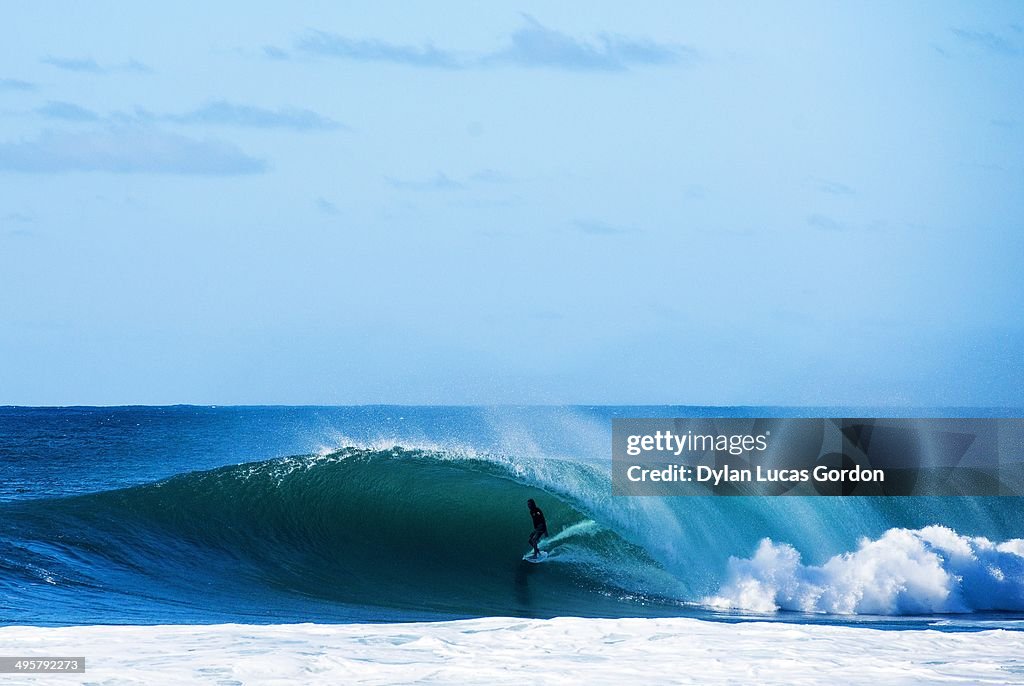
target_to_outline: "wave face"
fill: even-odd
[[[645,550],[594,518],[585,495],[607,489],[606,476],[590,466],[550,460],[527,467],[474,457],[408,449],[372,450],[351,448],[321,456],[292,457],[186,474],[153,484],[67,498],[6,504],[0,531],[0,587],[12,600],[5,621],[18,621],[22,614],[38,618],[41,608],[25,587],[65,593],[54,622],[76,611],[95,623],[97,615],[124,618],[136,596],[161,606],[169,619],[192,602],[221,617],[275,615],[359,621],[482,615],[581,616],[678,613],[680,586]],[[534,497],[547,513],[552,537],[542,542],[550,558],[542,566],[522,562],[531,528],[526,500]]]
[[[0,503],[0,623],[148,623],[234,621],[392,621],[477,616],[718,616],[718,611],[824,613],[830,615],[926,615],[999,611],[1024,612],[1024,542],[1006,533],[1024,531],[1024,515],[1013,498],[900,498],[612,497],[606,464],[548,458],[506,458],[467,450],[352,447],[324,454],[274,459],[182,474],[157,482],[82,495]],[[534,497],[545,511],[552,536],[541,543],[550,560],[537,566],[522,561],[531,527],[525,502]]]

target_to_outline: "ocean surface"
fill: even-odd
[[[914,412],[879,408],[509,407],[178,407],[0,408],[0,625],[26,625],[409,622],[480,617],[684,617],[731,622],[751,620],[956,631],[1024,627],[1024,509],[1019,498],[612,497],[609,478],[611,418],[694,416],[1022,416],[1020,411],[945,408]],[[541,544],[551,554],[543,565],[522,562],[532,525],[524,502],[533,497],[547,514],[551,536]]]

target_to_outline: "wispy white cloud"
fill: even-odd
[[[692,60],[698,55],[692,47],[660,43],[647,39],[603,33],[589,39],[581,39],[543,25],[532,16],[523,15],[524,24],[512,33],[508,44],[493,51],[485,53],[463,53],[426,43],[420,46],[397,44],[375,39],[354,38],[324,31],[310,31],[295,42],[295,49],[310,55],[367,62],[382,62],[426,68],[461,69],[502,66],[560,69],[574,71],[619,71],[634,67],[672,64]],[[264,55],[278,59],[286,58],[287,52],[272,46],[264,46]]]
[[[12,78],[0,78],[0,91],[33,91],[37,89],[36,84],[24,80]]]
[[[336,204],[322,197],[318,197],[315,201],[315,206],[321,213],[332,216],[340,215],[340,211]]]
[[[622,235],[626,234],[637,233],[637,229],[629,227],[619,226],[596,220],[582,219],[573,222],[573,227],[580,232],[591,235],[602,236]]]
[[[829,216],[816,213],[807,216],[807,224],[814,228],[825,231],[845,231],[848,227],[843,223]]]
[[[295,47],[299,51],[320,56],[371,62],[387,62],[422,67],[452,69],[466,67],[466,60],[453,52],[436,48],[429,44],[422,46],[412,46],[395,44],[373,39],[354,39],[323,31],[312,31],[297,39]]]
[[[266,161],[248,155],[232,144],[210,139],[200,140],[144,128],[128,127],[100,131],[82,132],[45,131],[35,138],[0,144],[0,171],[31,173],[101,172],[133,174],[231,175],[259,173],[266,170]]]
[[[311,110],[291,107],[271,109],[222,101],[213,101],[193,110],[182,113],[156,113],[140,108],[130,112],[114,112],[108,115],[102,115],[73,103],[58,101],[52,101],[34,111],[45,118],[79,122],[100,121],[123,124],[147,124],[165,122],[187,125],[210,125],[268,129],[279,128],[300,131],[332,130],[346,128],[343,124]]]
[[[23,228],[13,229],[3,231],[1,235],[6,238],[17,239],[22,239],[31,238],[37,235],[35,231]]]
[[[273,109],[231,103],[226,101],[214,101],[192,111],[179,115],[163,115],[165,120],[186,124],[209,124],[261,128],[285,128],[300,131],[340,129],[345,127],[340,123],[308,109],[288,107]]]
[[[391,177],[385,177],[388,184],[395,188],[404,190],[429,191],[456,190],[464,187],[464,184],[451,178],[442,172],[437,172],[433,177],[423,180],[408,180],[398,179]]]
[[[97,113],[75,104],[61,101],[50,101],[45,104],[34,111],[45,118],[81,122],[98,121],[102,118]]]
[[[270,59],[281,60],[287,60],[289,56],[288,52],[278,47],[271,45],[264,45],[261,49],[263,56]]]
[[[30,226],[34,223],[34,219],[29,215],[19,212],[11,212],[0,217],[0,237],[11,239],[23,239],[35,237],[36,233]]]
[[[68,58],[44,57],[40,61],[45,64],[56,67],[60,69],[68,71],[94,73],[101,73],[104,71],[94,59],[88,58]]]
[[[118,64],[102,65],[92,58],[73,58],[48,56],[41,59],[42,63],[67,71],[100,75],[122,72],[149,73],[153,71],[150,67],[134,59]]]
[[[524,67],[551,68],[581,71],[617,71],[633,66],[664,65],[695,57],[696,53],[692,48],[660,44],[650,40],[603,33],[589,40],[575,38],[565,33],[546,27],[530,15],[523,15],[525,24],[512,34],[510,45],[484,58],[485,63],[505,63]]]
[[[847,184],[833,180],[821,178],[814,178],[809,181],[813,188],[821,192],[833,195],[846,196],[855,195],[855,190]]]
[[[397,189],[419,191],[443,191],[463,189],[473,185],[486,184],[492,185],[509,183],[515,180],[501,172],[490,168],[485,168],[472,173],[462,178],[454,177],[438,170],[432,177],[424,179],[404,179],[388,176],[384,178],[388,184]]]
[[[1018,56],[1024,53],[1024,49],[1015,41],[1003,35],[988,31],[980,31],[961,28],[952,28],[952,33],[963,42],[985,50],[989,52],[1005,56]]]
[[[490,168],[482,169],[470,175],[469,180],[487,183],[506,183],[512,180],[510,177],[503,173]]]

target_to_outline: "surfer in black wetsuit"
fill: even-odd
[[[534,551],[533,558],[538,557],[540,552],[538,545],[539,540],[544,536],[548,535],[545,517],[543,513],[533,499],[529,499],[527,503],[532,519],[534,529],[529,538],[529,544],[533,547]]]

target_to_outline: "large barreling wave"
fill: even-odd
[[[7,622],[53,608],[52,622],[71,612],[116,616],[132,609],[132,596],[162,605],[169,614],[198,602],[211,613],[231,616],[307,616],[330,619],[379,619],[506,614],[535,616],[629,614],[625,607],[677,604],[681,586],[643,548],[616,530],[631,516],[594,518],[608,499],[606,476],[591,466],[554,460],[520,463],[438,450],[349,448],[324,455],[282,458],[181,475],[156,483],[73,497],[5,504],[0,527],[0,588],[8,595]],[[551,553],[543,566],[522,562],[530,529],[526,499],[540,501],[552,526],[544,545]],[[23,590],[66,591],[66,605],[41,604]]]
[[[703,607],[758,612],[791,611],[840,614],[962,613],[983,610],[1024,611],[1024,543],[1004,533],[1022,529],[1020,509],[1002,499],[612,498],[606,466],[552,458],[518,459],[445,449],[351,447],[325,454],[274,459],[179,475],[160,482],[78,496],[7,503],[0,507],[0,585],[3,622],[78,622],[267,620],[364,621],[492,615],[537,616],[620,616],[689,614]],[[526,499],[537,499],[550,522],[549,557],[542,565],[523,562],[530,530]],[[963,523],[981,531],[969,535],[953,530]]]

